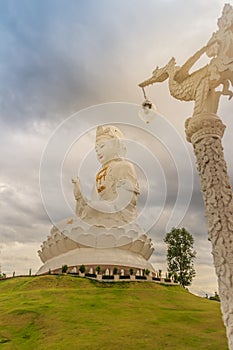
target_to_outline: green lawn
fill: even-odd
[[[0,281],[0,350],[16,349],[31,350],[37,349],[46,350],[115,350],[139,349],[148,350],[168,350],[172,349],[181,350],[227,350],[227,344],[224,327],[222,322],[219,303],[200,298],[191,294],[179,286],[170,286],[160,285],[150,282],[132,282],[104,283],[93,281],[83,278],[67,276],[55,276],[23,277]]]

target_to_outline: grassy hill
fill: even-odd
[[[219,303],[200,298],[191,294],[179,286],[168,286],[147,282],[100,283],[83,278],[67,276],[55,276],[23,277],[0,281],[0,350],[16,349],[31,350],[37,349],[50,350],[114,350],[143,349],[168,350],[172,349],[183,350],[195,349],[202,350],[227,350],[227,344],[224,327],[222,322]]]

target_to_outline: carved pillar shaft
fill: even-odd
[[[206,214],[209,238],[212,243],[212,251],[216,273],[218,278],[219,291],[223,320],[227,330],[227,334],[229,345],[229,349],[233,350],[233,204],[231,183],[228,175],[221,142],[225,127],[221,120],[215,114],[202,114],[188,119],[186,122],[186,132],[187,140],[193,144],[196,160],[201,182],[201,187],[206,210]]]

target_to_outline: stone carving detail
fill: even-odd
[[[219,118],[211,116],[209,118],[210,122],[207,129],[203,125],[205,117],[200,116],[197,124],[192,119],[192,124],[188,119],[186,133],[192,141],[196,158],[201,181],[201,186],[206,209],[206,215],[208,226],[208,230],[209,238],[212,243],[212,251],[216,273],[218,277],[219,291],[221,302],[221,306],[224,323],[227,328],[227,334],[229,341],[229,349],[233,349],[233,252],[233,200],[231,184],[227,171],[226,163],[224,159],[223,149],[221,143],[221,136],[225,127]]]
[[[185,123],[186,138],[188,142],[196,143],[197,141],[207,135],[217,137],[215,136],[222,138],[225,129],[225,125],[224,125],[219,117],[213,114],[202,114],[200,117],[200,115],[190,118],[187,119]]]

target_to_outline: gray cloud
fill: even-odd
[[[207,27],[207,19],[197,15],[193,18],[193,13],[200,13],[207,7],[199,2],[194,2],[192,6],[179,2],[159,2],[147,1],[146,5],[137,0],[125,3],[119,2],[109,2],[101,0],[97,5],[92,0],[84,3],[72,1],[65,5],[64,1],[22,1],[19,5],[18,1],[12,1],[7,4],[1,4],[2,10],[6,17],[1,26],[2,37],[1,50],[4,54],[0,71],[1,81],[5,83],[0,86],[0,90],[2,99],[1,118],[7,119],[12,125],[31,122],[30,120],[52,117],[59,120],[80,108],[103,101],[137,99],[135,91],[124,88],[124,80],[130,80],[134,86],[150,72],[156,64],[164,64],[164,59],[167,54],[167,60],[172,55],[181,54],[179,47],[186,43],[185,48],[194,49],[188,37],[192,35],[197,37],[203,35],[203,26]],[[217,7],[211,6],[211,15],[208,8],[209,18],[215,18],[221,2],[215,1]],[[177,41],[171,40],[171,32],[181,32],[185,26],[186,30],[181,35],[177,35]],[[184,58],[185,51],[183,47],[182,53]],[[173,18],[183,19],[178,21]]]

